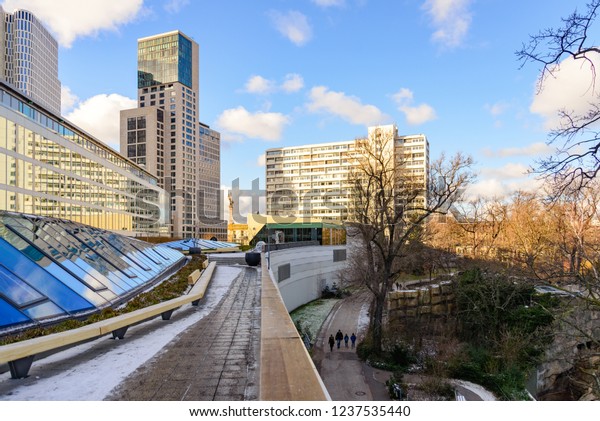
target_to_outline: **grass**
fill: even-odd
[[[334,306],[340,299],[317,299],[302,306],[291,312],[290,315],[299,332],[302,337],[307,333],[309,337],[312,344],[313,343],[321,327]]]

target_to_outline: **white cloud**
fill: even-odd
[[[481,170],[481,175],[488,179],[492,177],[497,178],[504,180],[509,179],[521,178],[528,174],[529,170],[529,167],[523,164],[519,163],[508,163],[503,166],[495,168],[493,167],[486,167]]]
[[[284,81],[281,86],[282,90],[288,93],[296,92],[302,89],[304,85],[304,81],[301,75],[292,73],[286,75]]]
[[[360,99],[353,96],[348,96],[343,92],[330,91],[327,87],[322,86],[312,87],[310,94],[310,101],[307,105],[308,111],[315,112],[323,111],[340,117],[354,124],[362,124],[367,126],[380,124],[385,122],[390,119],[376,107],[372,105],[366,105],[361,103]]]
[[[259,155],[257,159],[257,166],[262,167],[264,167],[266,164],[266,156],[263,152],[263,154]]]
[[[295,11],[289,11],[285,14],[277,11],[271,11],[269,14],[272,21],[278,31],[292,42],[298,46],[301,46],[307,43],[312,37],[312,29],[305,14]]]
[[[275,83],[259,75],[255,75],[250,77],[246,83],[245,87],[245,91],[251,93],[265,94],[273,91],[275,87]]]
[[[503,114],[509,107],[509,105],[503,102],[496,102],[498,103],[490,104],[485,104],[484,107],[493,117],[497,117]]]
[[[312,0],[313,3],[321,7],[342,6],[345,4],[345,0]]]
[[[484,155],[491,157],[502,157],[500,158],[509,157],[522,156],[529,157],[540,156],[550,154],[554,152],[554,148],[542,142],[537,142],[532,144],[521,147],[513,147],[500,149],[495,151],[488,148],[483,150]]]
[[[426,0],[422,7],[431,18],[435,31],[432,36],[433,41],[437,42],[446,47],[452,48],[461,45],[468,32],[472,19],[469,7],[472,0]]]
[[[143,0],[126,0],[112,1],[109,6],[105,0],[55,0],[51,1],[45,0],[5,0],[2,6],[8,12],[12,12],[17,9],[23,9],[31,11],[56,37],[61,46],[69,48],[76,38],[83,36],[92,36],[103,30],[116,30],[119,26],[130,22],[138,16],[143,7]]]
[[[244,90],[245,92],[266,95],[278,91],[282,91],[286,93],[293,93],[301,90],[304,86],[304,81],[301,75],[293,73],[285,75],[283,82],[279,85],[274,81],[263,77],[259,75],[254,75],[249,78],[245,85]]]
[[[488,178],[483,178],[471,185],[467,187],[465,194],[465,199],[470,200],[478,197],[491,198],[500,198],[507,197],[518,191],[523,191],[534,192],[542,189],[543,181],[530,176],[523,176],[519,178],[512,178],[508,180],[501,177],[491,176]]]
[[[412,91],[406,88],[402,88],[396,93],[392,97],[397,104],[400,111],[405,114],[406,122],[410,125],[418,125],[436,119],[437,117],[435,110],[429,104],[422,104],[415,106],[412,105],[414,97]]]
[[[174,14],[179,12],[186,6],[191,2],[188,0],[170,0],[164,5],[164,9],[169,13]]]
[[[290,121],[289,117],[281,113],[261,112],[252,113],[248,111],[240,105],[239,107],[223,111],[217,120],[216,124],[224,133],[222,137],[224,141],[241,141],[245,138],[249,138],[260,139],[270,141],[275,141],[280,139],[284,128]]]
[[[71,111],[74,106],[80,99],[70,90],[70,88],[64,85],[61,85],[61,114],[65,114]]]
[[[136,100],[116,94],[100,94],[79,103],[75,109],[65,116],[70,121],[119,152],[119,132],[120,110],[134,108],[137,104]]]
[[[597,74],[594,81],[592,64],[595,68],[597,73],[600,66],[600,58],[595,55],[589,55],[591,63],[585,60],[576,60],[569,58],[560,63],[548,77],[544,80],[542,88],[534,97],[530,107],[530,112],[543,116],[546,129],[555,129],[560,127],[562,123],[558,113],[561,109],[573,115],[585,115],[590,109],[590,104],[596,104],[600,95],[600,74]]]

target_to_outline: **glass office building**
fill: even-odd
[[[220,191],[220,133],[199,121],[199,44],[178,30],[138,39],[138,108],[120,111],[120,150],[127,157],[158,177],[159,185],[165,189],[169,197],[170,215],[169,223],[171,236],[181,238],[197,237],[211,239],[227,240],[227,223],[221,219]]]
[[[0,210],[4,210],[67,219],[133,236],[155,236],[168,234],[166,193],[157,184],[157,178],[117,153],[107,146],[81,130],[50,113],[7,85],[0,83]]]
[[[181,253],[166,246],[154,245],[112,232],[65,220],[0,211],[0,313],[0,334],[90,314],[107,307],[113,307],[124,302],[154,283],[163,279],[181,266],[185,259]]]
[[[140,39],[138,43],[138,89],[144,88],[171,82],[178,82],[183,84],[190,88],[195,89],[192,83],[193,79],[192,66],[194,56],[192,46],[192,41],[179,32],[171,32],[159,37],[152,37]]]
[[[61,86],[58,76],[58,44],[51,34],[31,12],[24,10],[17,10],[13,13],[7,13],[0,7],[0,57],[0,75],[3,80],[53,113],[59,115],[61,110]]]

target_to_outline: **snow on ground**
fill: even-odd
[[[358,320],[358,330],[357,334],[359,338],[363,338],[367,331],[370,322],[369,307],[370,307],[368,303],[366,303],[361,306],[361,308]]]
[[[331,299],[320,299],[312,302],[293,311],[290,315],[294,323],[299,323],[302,327],[303,331],[308,331],[310,336],[311,341],[315,342],[319,330],[323,324],[335,304],[341,300],[335,299]]]
[[[109,335],[90,342],[73,347],[40,360],[34,361],[29,379],[13,380],[8,372],[0,375],[0,400],[35,400],[44,401],[81,400],[98,401],[104,399],[116,386],[141,365],[158,353],[178,334],[210,313],[226,293],[233,279],[242,272],[238,268],[218,266],[215,271],[206,295],[198,307],[187,306],[174,312],[170,322],[165,322],[160,317],[130,328],[122,341],[115,340]],[[66,370],[53,370],[53,366],[68,361],[74,363]]]
[[[497,400],[493,393],[492,393],[481,386],[467,381],[461,380],[451,380],[451,383],[461,386],[471,391],[481,397],[482,400],[487,401],[495,401]]]

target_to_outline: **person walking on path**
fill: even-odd
[[[334,344],[335,342],[333,334],[331,334],[328,341],[330,348],[331,353],[333,350]]]
[[[353,332],[350,338],[351,340],[351,347],[354,348],[355,348],[356,336]]]
[[[343,338],[343,332],[342,334],[341,330],[337,330],[339,331],[336,333],[335,339],[337,342],[337,347],[339,350],[341,342]]]
[[[344,337],[345,348],[348,348],[348,345],[349,337],[346,333]]]

